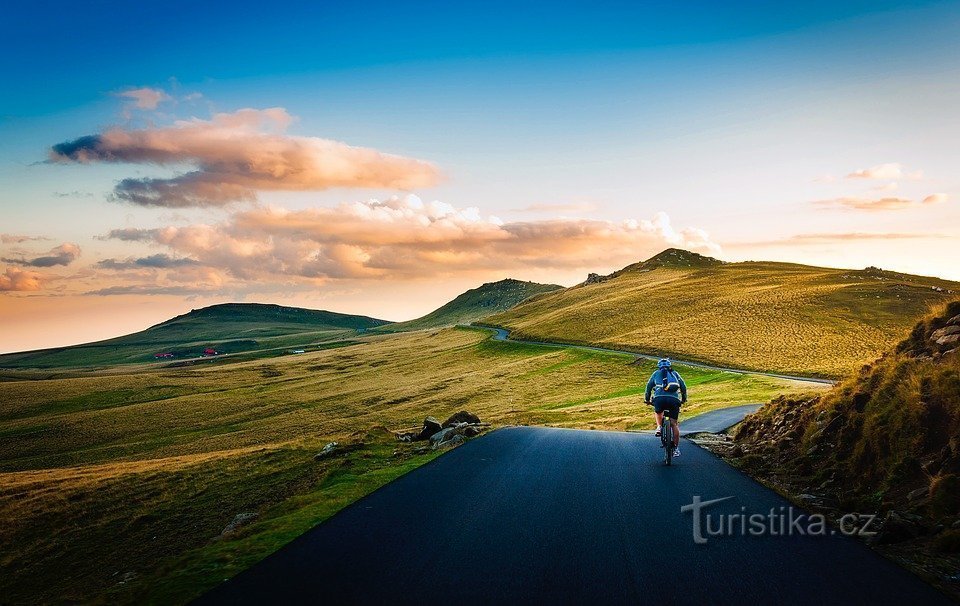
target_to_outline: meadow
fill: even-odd
[[[7,371],[0,381],[0,542],[5,546],[0,565],[0,595],[13,602],[85,601],[182,603],[260,559],[357,498],[435,456],[398,443],[389,430],[418,426],[427,413],[441,418],[463,408],[496,425],[532,424],[625,430],[651,427],[649,408],[642,404],[642,388],[653,367],[627,356],[494,342],[485,330],[447,329],[440,331],[364,337],[356,344],[295,355],[178,367],[160,365],[66,372]],[[680,367],[693,394],[686,415],[735,404],[765,401],[778,394],[796,395],[811,391],[810,385],[777,379]],[[256,521],[225,537],[219,534],[237,513],[257,512]],[[334,439],[349,446],[343,455],[316,462],[312,454]]]
[[[721,263],[680,250],[673,253],[692,256],[680,262],[663,258],[669,251],[646,262],[624,269],[599,282],[541,295],[508,311],[484,319],[484,323],[511,329],[513,338],[598,345],[731,367],[808,376],[838,377],[869,362],[896,343],[931,307],[944,302],[960,291],[960,283],[870,269],[857,271],[768,262]]]

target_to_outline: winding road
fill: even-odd
[[[266,559],[200,598],[201,605],[280,604],[419,604],[441,602],[468,604],[751,604],[937,605],[951,603],[944,595],[855,540],[826,530],[825,536],[797,509],[789,519],[790,503],[702,449],[686,441],[673,467],[662,466],[658,440],[649,434],[511,426],[477,438],[389,484],[312,529]],[[754,513],[764,520],[762,537],[743,532],[739,520]],[[698,522],[690,508],[695,499],[725,501],[702,506]],[[694,541],[695,526],[706,543]],[[709,534],[723,527],[722,535]]]
[[[658,357],[622,349],[544,341],[520,340],[509,338],[510,331],[501,328],[478,325],[469,325],[474,328],[480,328],[494,332],[493,339],[497,341],[504,341],[521,344],[558,348],[567,348],[605,353],[622,354],[650,360],[658,360]],[[740,374],[758,375],[801,382],[820,384],[833,385],[835,381],[828,379],[771,373],[767,372],[737,369],[674,359],[672,360],[679,365]]]

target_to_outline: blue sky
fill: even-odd
[[[960,133],[959,2],[522,3],[208,3],[33,2],[10,4],[0,22],[0,72],[6,85],[0,100],[0,233],[8,235],[2,257],[24,261],[0,266],[0,307],[9,317],[69,299],[81,314],[114,307],[129,317],[116,333],[201,304],[233,299],[270,300],[402,319],[423,313],[477,282],[509,276],[574,284],[585,271],[608,271],[677,241],[727,259],[764,258],[855,267],[869,264],[960,279],[954,261],[959,221],[956,141]],[[644,239],[610,241],[610,255],[584,251],[581,264],[564,248],[498,266],[499,253],[450,242],[445,270],[398,268],[390,276],[350,265],[343,257],[371,255],[370,247],[353,239],[350,254],[328,252],[330,233],[316,235],[323,273],[311,265],[274,282],[229,259],[209,258],[185,244],[105,238],[113,229],[209,226],[234,238],[251,202],[186,207],[145,207],[116,197],[122,179],[171,179],[197,167],[194,155],[159,165],[151,159],[46,162],[51,145],[115,129],[153,134],[181,120],[213,121],[213,115],[279,107],[295,119],[284,130],[291,146],[304,137],[331,140],[430,163],[442,176],[414,187],[396,188],[383,179],[360,186],[261,184],[252,190],[253,206],[323,215],[343,205],[410,195],[495,218],[512,237],[564,221],[609,234],[628,222],[656,222]],[[189,276],[168,270],[106,271],[102,261],[158,255],[185,258],[207,273],[188,290]],[[74,262],[47,270],[28,263],[66,243],[82,250]],[[119,95],[134,88],[161,91],[165,99],[147,110]],[[283,256],[258,258],[256,268],[291,265]],[[458,263],[474,253],[481,259],[473,272]],[[25,335],[0,348],[21,347],[34,336]],[[124,295],[89,295],[105,285]],[[77,341],[104,330],[94,324]]]

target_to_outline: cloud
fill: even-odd
[[[36,272],[14,268],[6,268],[4,273],[0,275],[0,292],[29,291],[37,291],[42,289],[42,275]]]
[[[933,194],[918,202],[910,199],[897,197],[886,197],[875,199],[852,197],[843,197],[825,200],[813,201],[813,205],[824,208],[836,208],[848,210],[877,211],[887,211],[900,210],[944,202],[947,198],[946,194]]]
[[[17,244],[30,241],[44,241],[51,239],[43,236],[32,236],[11,234],[7,234],[0,234],[0,243],[5,244]]]
[[[111,233],[119,239],[142,241],[147,238],[179,255],[188,256],[206,267],[221,269],[238,280],[268,280],[289,277],[319,281],[337,279],[417,278],[524,268],[581,268],[630,263],[673,245],[712,253],[720,249],[703,230],[692,228],[676,230],[665,213],[658,213],[653,219],[616,222],[586,219],[558,219],[504,223],[495,217],[483,217],[477,208],[458,208],[442,202],[424,202],[415,196],[409,196],[293,211],[276,208],[259,208],[234,214],[226,222],[137,231],[117,230]]]
[[[123,241],[144,242],[152,241],[158,229],[125,228],[110,230],[107,235],[97,237],[97,239],[104,240],[115,239]]]
[[[95,266],[101,269],[118,270],[151,268],[162,269],[199,265],[196,260],[188,258],[177,258],[164,254],[156,254],[145,257],[137,258],[130,258],[123,260],[119,260],[111,258],[99,261]]]
[[[543,213],[562,213],[591,212],[597,209],[596,205],[591,203],[579,203],[559,204],[537,203],[525,207],[513,209],[516,212]]]
[[[215,114],[211,120],[178,121],[171,126],[132,130],[117,128],[54,145],[50,151],[50,161],[87,163],[100,162],[169,165],[193,165],[195,170],[169,178],[129,178],[121,180],[113,192],[116,199],[143,206],[178,207],[224,206],[230,203],[255,200],[259,191],[315,191],[338,187],[379,188],[407,190],[435,185],[440,177],[438,169],[428,162],[384,153],[373,149],[352,146],[332,140],[283,134],[293,119],[282,107],[261,110],[244,109],[228,114]]]
[[[121,91],[114,94],[117,96],[131,100],[134,107],[143,110],[155,110],[161,102],[169,101],[171,98],[167,93],[162,90],[148,87],[142,87]]]
[[[45,255],[29,259],[20,259],[6,258],[0,259],[5,262],[18,264],[18,265],[42,268],[58,266],[66,266],[78,259],[81,253],[80,247],[76,244],[70,243],[64,243],[59,246],[52,249]]]
[[[934,193],[924,198],[922,201],[923,204],[937,204],[945,202],[949,199],[946,193]]]
[[[919,170],[908,172],[904,171],[902,164],[898,163],[885,163],[871,167],[854,171],[846,175],[846,179],[864,179],[887,180],[887,181],[900,179],[919,180],[923,178],[923,171]]]
[[[725,243],[724,246],[733,248],[775,246],[804,246],[822,244],[830,244],[857,241],[867,241],[878,240],[883,241],[921,239],[940,239],[950,237],[943,234],[929,233],[879,232],[841,232],[837,233],[815,233],[799,234],[780,239],[729,243]]]

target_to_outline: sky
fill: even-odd
[[[507,277],[573,286],[591,272],[606,273],[674,246],[728,260],[779,260],[835,267],[877,267],[960,280],[960,151],[960,2],[464,2],[80,3],[41,1],[5,3],[0,41],[0,352],[74,344],[125,334],[206,305],[231,301],[268,302],[403,320],[423,315],[468,288]]]

